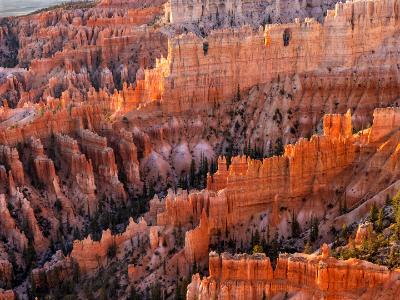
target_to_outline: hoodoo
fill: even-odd
[[[204,299],[395,299],[400,292],[400,43],[400,0],[306,0],[302,1],[274,0],[92,0],[62,3],[22,16],[0,17],[0,300],[23,299]],[[16,1],[17,10],[28,5],[25,1]]]

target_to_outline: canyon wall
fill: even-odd
[[[168,57],[160,62],[152,72],[145,73],[145,82],[157,91],[144,93],[143,101],[161,100],[167,112],[183,111],[202,103],[213,103],[220,100],[232,99],[237,93],[238,88],[243,91],[259,84],[267,83],[278,76],[283,77],[294,74],[305,74],[311,72],[318,72],[324,74],[341,70],[354,68],[358,71],[364,70],[380,74],[380,70],[390,71],[393,67],[393,60],[398,62],[398,56],[385,57],[385,52],[391,51],[389,45],[385,46],[384,41],[394,35],[398,26],[398,11],[399,2],[395,0],[383,0],[379,1],[359,1],[336,4],[335,9],[329,11],[322,24],[310,19],[300,22],[270,25],[255,31],[250,26],[237,29],[222,29],[212,32],[204,39],[191,33],[182,35],[169,40]],[[381,59],[363,62],[364,58],[372,56],[378,52]],[[158,77],[157,84],[152,84],[154,75]],[[364,99],[364,101],[377,102],[373,99]]]
[[[363,299],[375,299],[378,295],[384,299],[394,299],[400,290],[398,280],[400,275],[399,271],[391,271],[386,267],[376,265],[363,261],[352,259],[343,262],[329,256],[329,250],[320,255],[292,254],[293,255],[281,254],[278,259],[275,269],[272,268],[270,261],[264,254],[248,255],[232,255],[225,253],[220,256],[215,253],[210,253],[209,265],[210,275],[201,280],[198,274],[193,276],[192,281],[188,288],[187,299],[260,299],[273,297],[277,295],[303,298],[308,299],[314,298],[321,299],[353,299],[359,297]]]
[[[327,195],[335,193],[336,179],[346,181],[345,172],[351,168],[357,156],[357,146],[354,142],[351,132],[351,114],[327,116],[324,120],[324,136],[314,136],[309,140],[301,139],[294,145],[287,145],[283,155],[267,158],[262,161],[247,159],[243,157],[233,158],[228,172],[225,160],[219,161],[219,171],[208,178],[208,189],[217,193],[217,197],[213,198],[215,203],[222,202],[213,206],[211,200],[209,211],[211,218],[215,217],[214,221],[209,222],[219,229],[238,222],[262,211],[268,211],[273,216],[283,209],[297,212],[312,208],[317,211],[325,206],[320,200],[314,201],[312,197],[313,194]],[[279,219],[272,218],[269,223],[278,225]],[[220,211],[226,205],[224,215]],[[348,126],[343,131],[342,124]],[[223,215],[226,219],[219,217]]]
[[[200,192],[193,191],[189,193],[183,192],[174,193],[170,191],[164,200],[154,199],[150,204],[150,211],[153,215],[157,214],[157,224],[179,226],[187,224],[201,224],[194,230],[186,233],[185,250],[189,261],[201,262],[205,257],[199,254],[204,253],[213,236],[226,234],[238,240],[248,238],[249,234],[241,231],[240,224],[246,224],[260,217],[264,225],[284,236],[289,236],[289,225],[293,214],[303,229],[312,218],[322,218],[328,214],[339,214],[339,205],[345,205],[349,208],[355,207],[367,199],[385,189],[390,182],[395,182],[400,174],[400,165],[398,161],[399,128],[398,119],[400,112],[398,108],[376,109],[374,113],[375,118],[372,127],[353,135],[350,111],[344,115],[325,115],[323,126],[323,136],[312,136],[310,140],[300,139],[295,145],[286,145],[283,156],[276,156],[259,161],[244,157],[233,157],[228,168],[227,161],[223,158],[218,161],[219,169],[215,174],[208,176],[207,190]],[[342,223],[332,224],[333,227],[340,227]],[[373,142],[377,137],[381,137],[378,142]],[[374,173],[372,181],[370,175]]]
[[[248,19],[260,21],[260,23],[265,22],[279,21],[287,22],[292,20],[296,17],[304,18],[305,17],[321,17],[326,8],[337,2],[332,0],[324,1],[306,1],[298,0],[294,1],[280,0],[273,1],[263,0],[207,0],[199,1],[177,0],[171,0],[168,4],[169,19],[172,24],[180,24],[202,22],[215,22],[224,23],[225,20],[235,24]]]

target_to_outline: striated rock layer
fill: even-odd
[[[80,270],[83,274],[92,273],[97,270],[102,266],[107,263],[107,259],[110,247],[114,247],[118,250],[119,246],[123,248],[125,243],[131,244],[136,243],[138,239],[143,239],[147,235],[148,229],[146,222],[142,219],[142,222],[136,223],[130,218],[129,224],[125,231],[121,234],[117,235],[112,235],[111,230],[104,231],[100,241],[93,241],[90,236],[83,240],[74,242],[73,248],[70,256],[77,262]]]
[[[324,254],[318,255],[295,254],[291,255],[281,254],[278,259],[275,269],[272,268],[270,261],[264,254],[248,255],[237,255],[233,256],[225,253],[220,256],[215,253],[210,253],[209,266],[210,276],[200,279],[199,274],[192,276],[192,281],[188,288],[187,300],[202,299],[263,299],[285,294],[295,298],[308,299],[354,299],[360,297],[364,299],[374,299],[378,297],[382,299],[394,299],[400,290],[399,278],[400,274],[398,271],[389,271],[387,268],[355,259],[340,261],[329,256],[329,252]]]
[[[242,241],[249,238],[248,233],[242,232],[240,224],[246,224],[259,215],[264,225],[284,236],[289,236],[289,225],[292,213],[304,229],[311,219],[338,215],[340,205],[345,205],[350,209],[354,208],[382,190],[393,196],[396,190],[385,190],[389,185],[396,182],[400,175],[400,170],[398,146],[400,141],[399,128],[400,109],[395,108],[375,110],[373,127],[356,134],[352,134],[351,116],[349,112],[344,115],[325,115],[323,127],[324,135],[314,136],[309,140],[301,139],[294,145],[286,145],[283,156],[276,156],[259,161],[241,157],[233,158],[228,169],[226,159],[219,159],[219,172],[208,177],[208,191],[188,193],[182,192],[175,195],[171,191],[164,201],[152,200],[150,211],[157,211],[157,221],[159,225],[176,225],[201,222],[199,227],[187,233],[185,248],[189,261],[203,261],[213,235],[224,233]],[[340,229],[341,223],[332,222],[331,226]],[[379,161],[384,161],[384,165],[379,165]]]
[[[398,11],[399,2],[395,0],[382,0],[378,1],[358,1],[336,4],[335,10],[329,10],[322,24],[311,19],[301,22],[278,25],[267,25],[265,31],[261,29],[255,32],[249,27],[234,29],[217,30],[204,39],[189,33],[169,40],[168,57],[159,61],[154,69],[145,72],[144,83],[143,101],[160,100],[164,105],[167,112],[185,111],[201,103],[212,103],[233,98],[236,94],[238,89],[245,90],[257,84],[267,83],[278,76],[283,77],[295,74],[306,74],[310,72],[317,72],[324,76],[333,76],[338,72],[351,74],[350,70],[363,73],[373,73],[385,77],[384,84],[398,91],[398,85],[389,74],[398,72],[393,63],[399,59],[397,54],[388,57],[386,53],[391,52],[391,45],[385,45],[385,41],[395,36],[398,25]],[[362,98],[364,102],[376,102],[376,95],[369,95],[366,90]],[[396,100],[397,94],[384,93],[391,96],[387,101],[391,102]],[[365,61],[366,57],[374,57],[378,58]],[[333,82],[338,87],[341,81]],[[139,81],[138,86],[143,85]]]

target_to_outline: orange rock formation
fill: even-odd
[[[302,139],[295,144],[286,146],[284,154],[259,161],[243,157],[233,158],[228,171],[224,159],[219,161],[219,171],[208,178],[208,191],[176,194],[170,192],[162,204],[157,200],[152,201],[153,211],[158,211],[157,218],[158,225],[179,225],[199,222],[201,210],[205,212],[199,229],[187,233],[186,247],[189,260],[195,258],[199,262],[205,257],[194,253],[205,253],[209,239],[206,233],[213,235],[218,231],[234,234],[239,224],[248,222],[255,216],[265,213],[270,227],[275,228],[283,235],[289,235],[287,225],[291,216],[291,212],[295,212],[298,221],[303,227],[313,217],[322,217],[332,209],[328,204],[337,205],[342,201],[347,201],[348,207],[356,206],[359,201],[363,201],[375,192],[380,192],[388,178],[398,178],[399,174],[398,146],[399,140],[399,125],[396,120],[400,114],[400,109],[377,109],[374,114],[375,118],[372,128],[352,136],[351,116],[349,112],[344,115],[327,115],[324,119],[324,136],[314,136],[309,140]],[[365,180],[363,176],[354,176],[356,171],[365,167],[374,168],[376,184],[370,185],[369,189],[360,190],[358,186]],[[388,168],[376,170],[374,161],[381,157],[386,157]],[[375,136],[382,136],[378,143],[369,143]],[[246,237],[237,232],[237,239]],[[391,116],[388,123],[383,115]],[[386,149],[382,148],[381,145],[386,145]],[[200,236],[199,241],[193,241]],[[377,153],[371,157],[370,153]]]
[[[188,288],[187,299],[259,299],[287,294],[293,297],[325,299],[351,299],[358,296],[364,299],[375,299],[378,295],[384,299],[394,299],[400,289],[398,281],[400,275],[399,271],[390,271],[385,267],[354,259],[340,261],[325,255],[313,255],[297,254],[291,255],[281,254],[274,270],[269,260],[264,254],[257,254],[252,256],[244,255],[237,255],[233,256],[224,253],[220,256],[214,253],[210,253],[209,266],[210,276],[201,280],[198,274],[193,276],[192,281]]]
[[[144,84],[139,82],[137,86],[144,86],[142,101],[162,100],[166,111],[172,112],[184,111],[201,104],[230,99],[236,95],[238,87],[243,91],[257,84],[267,83],[278,77],[313,72],[318,70],[328,76],[329,70],[333,70],[333,74],[340,68],[351,69],[356,66],[360,70],[359,60],[381,49],[385,39],[390,39],[398,26],[398,0],[384,0],[380,1],[359,1],[343,3],[337,3],[335,9],[328,12],[323,24],[309,19],[305,21],[280,25],[268,25],[265,29],[254,32],[249,26],[238,29],[226,29],[212,32],[205,40],[190,33],[169,40],[168,57],[159,61],[154,69],[145,72]],[[372,72],[385,69],[387,75],[393,72],[391,59],[365,62],[365,68]],[[362,98],[364,102],[375,102],[373,94],[365,93]],[[389,88],[393,83],[389,78],[385,78],[385,83]],[[286,46],[283,38],[286,33],[290,37]],[[267,39],[269,47],[264,44]],[[396,62],[399,58],[392,57]]]
[[[148,228],[146,223],[142,218],[142,221],[136,224],[131,218],[129,224],[124,233],[117,235],[112,235],[111,230],[104,231],[100,241],[93,241],[90,236],[83,240],[74,242],[73,249],[70,256],[78,263],[80,269],[83,274],[91,273],[91,274],[106,263],[108,252],[111,246],[115,245],[116,249],[120,247],[130,247],[132,242],[133,244],[135,239],[144,239],[148,233]]]
[[[107,146],[107,139],[98,135],[95,133],[88,130],[81,130],[79,133],[79,142],[82,150],[92,162],[100,181],[106,183],[106,187],[112,188],[110,194],[116,199],[126,200],[126,194],[122,184],[118,178],[118,172],[113,149]],[[103,185],[99,184],[98,188],[101,189]]]

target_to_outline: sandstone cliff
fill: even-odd
[[[73,248],[70,256],[78,263],[80,269],[83,274],[91,274],[99,268],[107,263],[107,259],[110,247],[116,247],[116,250],[123,249],[123,247],[128,247],[131,243],[134,244],[136,239],[144,240],[148,234],[148,228],[146,222],[143,220],[136,224],[131,218],[129,224],[123,234],[112,235],[111,230],[104,231],[100,241],[93,241],[90,236],[83,240],[74,242]]]
[[[24,233],[21,232],[17,226],[15,220],[11,216],[9,209],[8,211],[5,195],[0,195],[0,217],[1,215],[0,222],[1,228],[0,232],[3,237],[8,239],[9,244],[22,252],[27,246],[27,239]]]
[[[248,240],[249,236],[240,229],[244,224],[250,224],[259,217],[262,222],[254,224],[261,230],[263,225],[278,231],[280,235],[288,236],[291,214],[294,214],[301,227],[306,228],[312,218],[323,218],[327,216],[338,216],[340,204],[351,208],[356,207],[374,195],[386,189],[388,182],[396,182],[399,176],[398,151],[399,136],[397,119],[400,113],[399,109],[377,109],[374,114],[375,118],[371,129],[352,135],[351,114],[325,116],[323,125],[324,135],[314,136],[309,140],[302,139],[294,145],[286,145],[283,156],[276,156],[259,161],[241,157],[233,158],[228,168],[225,159],[219,160],[219,169],[217,173],[208,177],[208,191],[187,193],[181,192],[176,195],[171,191],[163,201],[156,199],[151,202],[152,212],[157,214],[157,224],[162,225],[184,225],[189,223],[196,224],[200,221],[200,212],[204,210],[205,215],[199,228],[186,234],[186,252],[189,260],[203,261],[204,256],[191,253],[203,253],[212,239],[207,237],[225,233],[236,240]],[[331,217],[327,223],[334,227],[340,227],[343,223],[333,222]],[[201,232],[196,241],[192,241],[197,231]],[[378,142],[374,142],[374,136],[382,137]],[[380,117],[384,115],[391,116],[388,120]],[[386,162],[384,169],[376,166],[382,166],[381,162]],[[368,183],[369,189],[363,188]]]
[[[184,111],[189,109],[197,103],[210,103],[233,98],[239,89],[245,90],[257,84],[268,83],[274,78],[317,71],[327,74],[338,71],[338,68],[353,69],[368,69],[370,73],[385,69],[388,73],[392,68],[392,59],[396,60],[399,58],[382,56],[360,66],[361,61],[375,52],[382,54],[389,50],[390,46],[384,46],[384,41],[394,35],[397,25],[397,11],[398,1],[394,0],[375,1],[360,1],[335,4],[335,9],[328,12],[323,24],[309,19],[305,21],[280,25],[269,25],[263,30],[253,31],[250,26],[237,29],[226,29],[213,32],[205,39],[190,33],[169,40],[168,57],[160,61],[154,69],[145,73],[145,84],[146,90],[143,94],[143,101],[161,100],[168,112]],[[373,101],[373,99],[363,99],[363,101]],[[396,100],[392,97],[389,101]]]
[[[305,255],[299,254],[289,255],[281,254],[274,270],[268,258],[261,254],[251,256],[245,255],[238,255],[232,256],[225,253],[220,256],[214,253],[210,253],[210,276],[201,280],[198,274],[193,276],[192,281],[188,288],[187,299],[261,299],[265,296],[269,298],[278,295],[286,295],[308,299],[352,299],[357,296],[366,299],[374,299],[378,294],[385,299],[393,299],[398,292],[400,287],[397,282],[400,275],[398,271],[390,271],[385,267],[380,266],[353,259],[345,261],[340,261],[325,255]]]
[[[76,196],[70,198],[73,199],[76,197],[75,205],[78,207],[83,207],[87,214],[93,214],[97,209],[97,201],[95,195],[96,188],[93,170],[92,162],[85,157],[80,151],[77,141],[66,135],[56,134],[56,154],[58,152],[60,164],[62,164],[65,172],[71,176],[71,183],[72,195]],[[86,202],[86,204],[80,203],[82,200]]]
[[[113,198],[125,201],[127,196],[122,184],[118,178],[117,167],[114,154],[113,149],[107,146],[107,139],[98,135],[95,133],[88,130],[83,130],[79,132],[79,142],[83,152],[87,155],[88,158],[92,160],[94,168],[99,179],[100,183],[98,186],[99,189],[106,188],[112,188],[109,192]],[[102,181],[106,186],[101,185]]]

